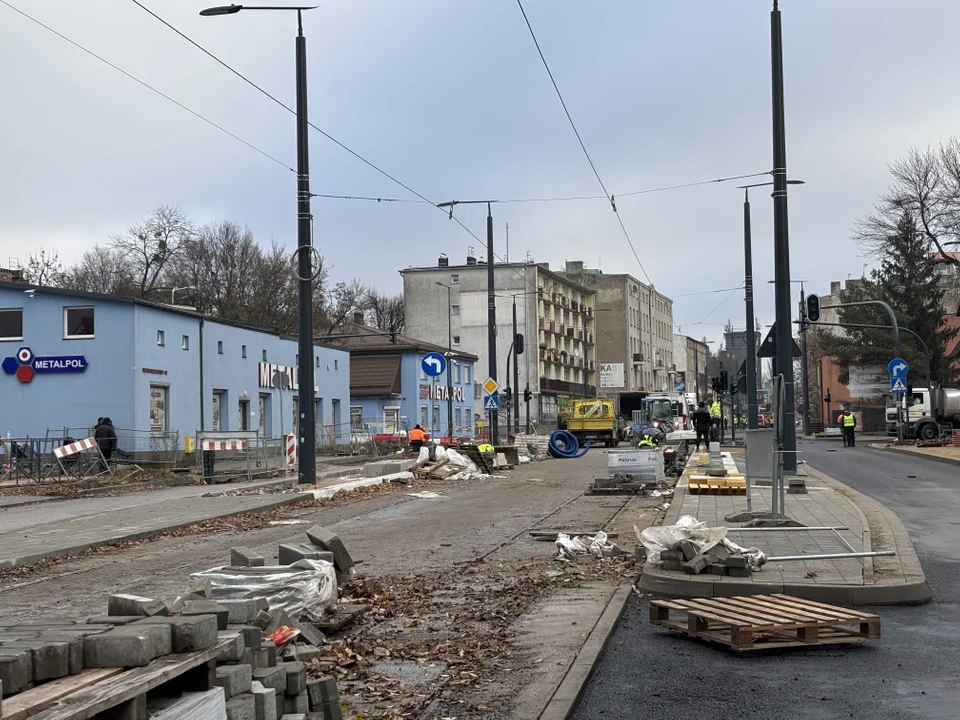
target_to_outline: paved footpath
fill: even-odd
[[[896,556],[825,560],[770,562],[746,579],[703,574],[694,576],[668,571],[649,563],[645,566],[639,586],[649,592],[682,597],[724,597],[749,594],[784,593],[833,604],[908,604],[929,601],[930,594],[923,571],[907,532],[896,515],[878,503],[812,468],[806,468],[807,494],[786,495],[786,515],[808,527],[848,527],[837,534],[830,531],[738,531],[736,523],[725,522],[725,516],[748,510],[746,496],[718,495],[690,495],[688,485],[689,475],[698,470],[696,453],[677,486],[672,504],[663,524],[674,524],[681,515],[690,515],[712,527],[730,526],[729,539],[743,546],[760,548],[768,557],[850,552],[844,541],[857,552],[893,550]],[[770,487],[753,487],[751,499],[754,512],[770,511]]]
[[[92,548],[154,536],[197,522],[252,512],[271,510],[304,499],[299,493],[229,495],[221,493],[280,484],[293,478],[281,478],[251,483],[216,486],[194,485],[108,497],[76,499],[0,508],[0,568],[29,565],[45,558],[73,555]],[[342,467],[318,474],[318,487],[336,488],[343,481],[323,476],[343,473]]]

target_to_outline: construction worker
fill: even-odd
[[[652,448],[656,448],[661,442],[664,436],[660,430],[656,428],[646,428],[643,432],[637,446],[639,449]]]
[[[420,425],[418,423],[414,429],[409,432],[408,437],[411,449],[412,449],[419,453],[425,439],[425,435]]]
[[[709,414],[711,418],[711,440],[717,441],[721,441],[721,433],[722,411],[719,399],[716,395],[709,409]]]
[[[709,450],[709,431],[712,420],[711,414],[707,411],[705,402],[701,401],[692,416],[693,423],[696,434],[696,450],[699,451],[702,438],[706,450]]]
[[[855,447],[855,433],[856,419],[852,412],[848,409],[842,413],[842,429],[845,446],[851,447]]]

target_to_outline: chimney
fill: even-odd
[[[360,325],[364,325],[364,315],[362,311],[357,311],[354,313],[353,320],[354,324]]]
[[[833,281],[831,284],[831,295],[836,296],[840,295],[841,289],[841,282],[837,281]]]
[[[445,253],[441,253],[438,260],[438,267],[448,267],[449,264],[447,255]]]
[[[582,272],[584,268],[584,264],[583,261],[566,261],[566,272],[570,273],[575,272]]]
[[[477,265],[477,259],[475,255],[473,246],[468,246],[466,262],[467,265]]]

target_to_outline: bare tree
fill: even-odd
[[[41,248],[39,252],[28,255],[25,270],[25,278],[28,283],[39,286],[60,285],[63,273],[63,266],[59,259],[58,253]]]
[[[165,270],[173,259],[195,235],[193,225],[183,212],[173,206],[159,205],[146,220],[131,226],[123,233],[110,236],[110,247],[122,255],[129,264],[136,282],[135,290],[138,297],[145,298],[160,286],[160,281]]]
[[[84,253],[79,262],[63,273],[59,284],[67,288],[103,294],[128,295],[136,295],[136,283],[131,265],[123,255],[114,249],[100,245],[95,245]]]
[[[389,296],[372,289],[367,292],[364,302],[364,306],[368,322],[380,330],[387,332],[402,334],[405,328],[404,299],[402,294]]]
[[[960,260],[946,253],[946,249],[960,245],[960,140],[954,137],[936,149],[928,148],[922,151],[912,147],[907,156],[888,166],[892,176],[891,186],[873,212],[855,227],[855,238],[870,256],[878,257],[882,255],[891,236],[896,236],[899,222],[905,210],[915,218],[932,252],[938,253],[944,262],[960,265]]]
[[[319,325],[325,335],[333,335],[343,324],[352,320],[354,312],[364,312],[364,305],[368,292],[367,287],[357,278],[348,283],[340,281],[326,294]]]

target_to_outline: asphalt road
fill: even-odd
[[[924,606],[872,608],[882,619],[883,640],[862,646],[843,646],[756,655],[739,655],[695,641],[649,624],[647,602],[632,598],[608,643],[572,717],[578,720],[655,718],[659,720],[702,718],[775,718],[954,719],[960,716],[960,664],[956,660],[960,637],[960,467],[863,447],[844,449],[835,441],[801,441],[803,456],[812,466],[885,504],[900,517],[913,540],[935,599]]]

